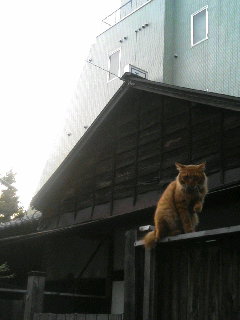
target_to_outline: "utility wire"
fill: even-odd
[[[83,60],[86,62],[104,71],[108,73],[108,74],[112,74],[113,75],[119,79],[121,80],[121,78],[117,75],[113,73],[108,70],[104,69],[104,68],[97,65],[88,60]]]

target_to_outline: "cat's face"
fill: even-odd
[[[206,177],[204,172],[206,163],[204,163],[197,165],[183,165],[179,163],[175,163],[176,167],[179,172],[178,179],[178,180],[185,190],[189,193],[194,193],[199,191],[199,190],[203,185],[205,181]]]

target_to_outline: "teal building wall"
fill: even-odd
[[[193,0],[166,0],[165,25],[164,82],[170,83],[175,85],[235,96],[239,96],[240,86],[240,51],[239,47],[240,25],[240,1],[236,0]],[[208,39],[191,48],[191,14],[208,5],[208,20],[209,26],[208,35]]]

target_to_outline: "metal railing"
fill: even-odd
[[[110,27],[116,24],[117,23],[132,12],[145,4],[151,1],[152,0],[129,0],[131,1],[127,1],[127,2],[102,20],[102,22],[106,24]]]

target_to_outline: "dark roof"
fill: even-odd
[[[40,212],[34,212],[24,215],[23,217],[14,219],[15,220],[7,221],[9,222],[0,223],[0,239],[5,237],[8,236],[15,236],[21,234],[26,234],[34,232],[36,232],[42,215]]]
[[[236,111],[240,111],[240,98],[214,93],[175,86],[144,79],[130,73],[125,73],[122,78],[121,78],[124,82],[105,107],[90,127],[74,147],[62,163],[32,199],[32,206],[37,208],[46,195],[58,182],[65,170],[70,167],[71,163],[79,156],[79,152],[83,149],[99,127],[121,100],[124,97],[131,92],[137,93],[138,90],[185,100],[195,103],[199,103],[220,108],[233,110]]]

